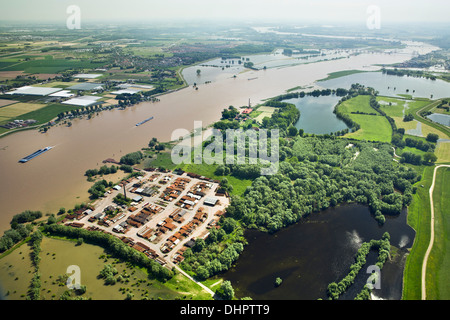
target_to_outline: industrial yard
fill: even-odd
[[[73,227],[105,232],[116,236],[129,245],[162,265],[172,266],[184,260],[183,253],[193,243],[196,238],[207,238],[210,228],[215,228],[229,201],[227,195],[218,192],[220,182],[194,174],[180,171],[174,172],[149,171],[143,176],[130,178],[122,181],[106,192],[104,197],[96,201],[91,207],[72,215],[66,216],[62,223]],[[132,200],[129,206],[124,204],[120,205],[113,201],[119,195],[123,195]]]

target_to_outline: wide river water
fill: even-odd
[[[238,107],[247,105],[249,100],[254,104],[283,93],[290,88],[313,84],[316,80],[325,78],[329,73],[354,69],[371,71],[378,70],[380,64],[390,64],[410,59],[414,50],[424,53],[437,49],[429,45],[413,45],[396,53],[367,53],[343,59],[256,71],[249,71],[238,74],[236,78],[224,77],[208,84],[199,85],[199,90],[189,87],[160,97],[160,103],[145,102],[127,109],[106,111],[89,120],[75,120],[71,127],[59,126],[52,128],[45,134],[32,130],[16,133],[0,138],[0,171],[1,183],[0,201],[1,205],[0,220],[0,231],[6,230],[13,215],[28,209],[54,213],[61,207],[69,208],[88,199],[87,189],[91,186],[84,175],[85,170],[101,165],[101,161],[110,157],[118,159],[123,155],[146,146],[151,138],[155,137],[161,141],[168,141],[175,129],[181,128],[192,130],[194,126],[194,121],[202,121],[204,127],[220,118],[222,110],[231,105]],[[45,146],[56,146],[53,149],[25,164],[18,163],[19,159]],[[154,119],[138,127],[134,125],[151,115]]]

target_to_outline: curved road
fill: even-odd
[[[424,259],[422,267],[422,300],[426,300],[426,272],[427,262],[428,258],[433,246],[434,240],[434,213],[433,194],[437,169],[441,167],[450,167],[450,165],[439,165],[435,167],[433,175],[433,180],[429,190],[430,201],[431,215],[431,229],[430,240],[428,248],[424,257]]]

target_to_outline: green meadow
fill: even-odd
[[[376,100],[377,100],[380,105],[380,109],[384,111],[387,115],[394,118],[395,117],[403,117],[404,113],[403,112],[405,106],[405,102],[407,102],[403,99],[399,99],[388,97],[381,96],[377,96]]]
[[[345,101],[339,105],[339,109],[340,111],[345,113],[350,114],[353,112],[369,113],[367,114],[373,113],[378,114],[378,112],[370,106],[369,101],[370,103],[370,97],[372,96],[366,95],[359,95],[357,96]]]
[[[423,166],[417,169],[419,173],[422,170],[422,179],[415,184],[417,191],[412,195],[413,199],[408,209],[407,223],[416,231],[414,242],[406,261],[405,266],[403,280],[403,287],[402,300],[421,300],[421,275],[423,259],[429,243],[430,237],[430,208],[429,189],[432,182],[434,166]]]
[[[392,130],[390,125],[388,121],[385,117],[381,116],[377,116],[358,114],[352,114],[350,117],[357,123],[361,125],[360,129],[355,132],[351,133],[345,135],[345,137],[361,140],[389,142],[391,141],[391,136]]]
[[[435,239],[432,250],[430,254],[427,267],[426,284],[426,291],[427,300],[449,300],[450,298],[450,268],[450,217],[447,210],[450,206],[450,190],[447,184],[450,179],[450,168],[444,167],[437,170],[435,186],[433,194],[435,221]]]
[[[340,111],[347,114],[352,120],[360,125],[360,129],[354,132],[346,134],[345,137],[361,140],[389,142],[391,141],[392,129],[387,119],[370,106],[369,102],[371,97],[367,95],[360,95],[345,101],[338,106]]]

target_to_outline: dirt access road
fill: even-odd
[[[430,201],[431,217],[431,225],[430,240],[428,248],[424,257],[422,268],[422,300],[426,300],[426,271],[428,258],[433,246],[434,240],[434,211],[433,194],[436,177],[437,170],[442,167],[450,167],[450,165],[439,165],[435,167],[433,175],[433,180],[429,190]]]

